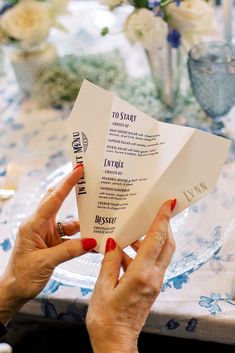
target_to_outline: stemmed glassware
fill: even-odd
[[[188,56],[188,68],[191,85],[194,94],[201,107],[212,120],[211,126],[210,128],[211,132],[222,136],[226,135],[224,124],[221,118],[225,116],[235,104],[235,51],[234,47],[224,42],[209,42],[198,44],[191,49]]]

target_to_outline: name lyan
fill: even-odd
[[[204,181],[203,181],[198,184],[192,187],[191,189],[183,191],[183,193],[186,198],[188,202],[192,202],[196,197],[208,190],[208,188]]]

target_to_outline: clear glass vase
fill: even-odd
[[[159,120],[163,121],[205,130],[210,130],[210,122],[207,115],[203,112],[194,95],[192,89],[187,66],[188,55],[182,47],[177,48],[171,48],[167,42],[164,46],[154,51],[146,51],[148,61],[151,74],[155,88],[157,112],[154,117]]]
[[[34,46],[26,49],[19,46],[12,46],[7,48],[7,53],[16,77],[17,82],[21,90],[24,95],[31,95],[33,85],[37,82],[37,79],[44,68],[48,67],[51,63],[57,56],[57,52],[55,46],[51,43],[45,42],[37,46]]]
[[[161,102],[161,108],[159,112],[159,120],[172,121],[176,116],[180,114],[185,106],[185,99],[188,94],[189,86],[188,77],[186,67],[186,57],[181,48],[171,48],[169,44],[165,42],[165,45],[154,50],[146,50],[146,53],[152,78],[155,85],[156,95],[157,100]]]

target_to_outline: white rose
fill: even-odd
[[[2,28],[8,36],[26,43],[35,44],[42,40],[47,36],[52,25],[50,14],[50,7],[47,3],[43,2],[35,1],[22,1],[10,9],[1,16],[0,20],[0,24]]]
[[[123,3],[123,0],[99,0],[100,4],[105,5],[111,8],[118,6],[122,3]]]
[[[208,39],[220,39],[219,31],[218,26],[216,20],[216,16],[213,7],[204,0],[185,0],[180,2],[180,5],[178,6],[174,3],[169,4],[167,7],[167,12],[169,16],[169,24],[175,29],[180,32],[182,36],[182,41],[188,51],[192,46]]]
[[[145,49],[152,49],[156,47],[160,47],[166,42],[168,27],[165,21],[159,16],[155,16],[153,12],[147,9],[142,8],[133,12],[128,18],[125,25],[125,34],[129,41],[133,44],[139,41]]]
[[[69,0],[51,0],[51,1],[53,8],[54,13],[55,11],[55,16],[62,15],[67,13],[67,11]]]
[[[1,28],[0,26],[0,45],[6,42],[7,42],[7,38],[6,34]],[[1,57],[1,53],[0,55]]]

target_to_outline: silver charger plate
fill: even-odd
[[[176,216],[171,220],[171,224],[176,244],[176,250],[173,258],[167,270],[164,281],[166,282],[172,278],[191,270],[195,270],[211,258],[214,253],[218,251],[230,234],[234,231],[235,227],[234,211],[235,209],[235,170],[233,162],[224,165],[223,169],[215,189],[211,194]],[[11,233],[11,240],[13,244],[20,224],[27,216],[31,214],[36,207],[48,188],[59,182],[71,169],[71,164],[69,163],[58,168],[48,176],[40,174],[39,179],[28,176],[21,183],[21,185],[11,204],[9,216]],[[54,279],[66,285],[78,286],[93,289],[98,275],[103,255],[93,253],[89,253],[77,258],[63,263],[56,268],[53,275]],[[65,201],[58,215],[58,219],[78,218],[78,213],[75,197],[75,193],[73,191]],[[125,249],[130,256],[134,256],[133,250],[129,247]],[[77,233],[76,237],[81,236]]]

